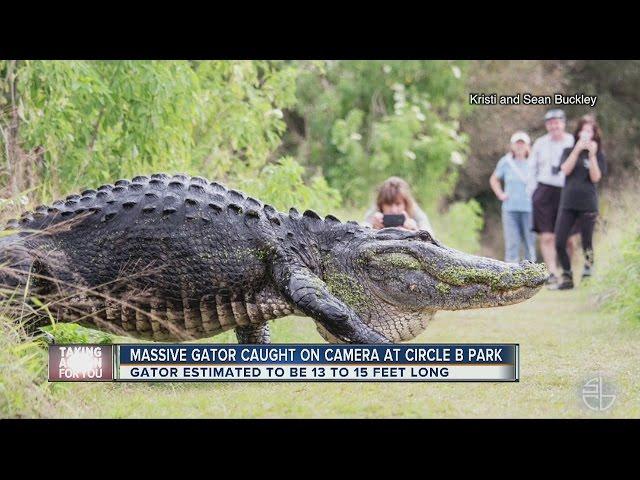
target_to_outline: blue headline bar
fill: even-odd
[[[118,357],[120,365],[143,364],[322,364],[328,363],[345,364],[381,364],[385,363],[404,364],[478,364],[489,365],[504,364],[515,365],[517,344],[417,344],[383,345],[283,344],[258,345],[176,344],[120,344]]]

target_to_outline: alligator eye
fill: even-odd
[[[416,234],[417,238],[422,241],[428,242],[440,247],[442,246],[428,231],[424,230],[420,230],[416,232]]]
[[[432,242],[433,242],[433,238],[431,234],[428,231],[424,230],[419,230],[416,235],[421,240]]]

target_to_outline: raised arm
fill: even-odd
[[[598,146],[595,141],[591,141],[588,148],[589,152],[589,173],[590,179],[593,183],[597,183],[601,180],[602,176],[602,172],[599,165],[597,156]]]
[[[383,228],[382,219],[382,213],[378,211],[376,207],[372,206],[367,212],[364,220],[363,225],[368,226],[375,229],[379,229]]]
[[[577,162],[578,157],[581,151],[585,149],[584,141],[579,140],[571,151],[571,152],[567,154],[567,149],[563,154],[563,159],[561,159],[561,165],[560,170],[566,175],[564,176],[569,176],[573,171]]]

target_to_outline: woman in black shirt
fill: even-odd
[[[592,238],[598,211],[598,202],[596,185],[606,172],[606,162],[601,146],[601,137],[600,130],[594,118],[590,116],[585,116],[580,119],[574,135],[575,139],[575,144],[573,148],[568,148],[563,151],[560,168],[565,175],[565,184],[562,190],[558,216],[555,226],[556,251],[563,270],[561,281],[557,286],[558,289],[569,289],[574,287],[570,260],[566,247],[567,239],[574,224],[580,220],[582,246],[585,257],[585,266],[583,272],[583,279],[591,275],[594,260]]]

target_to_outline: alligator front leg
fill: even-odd
[[[267,344],[271,343],[269,325],[268,323],[258,325],[240,326],[235,328],[237,338],[239,344]]]
[[[345,343],[391,343],[388,339],[365,324],[359,316],[346,304],[332,294],[323,280],[313,273],[307,267],[282,261],[274,264],[273,271],[274,277],[277,283],[282,286],[284,295],[301,311],[306,315],[313,318],[325,327],[327,331]]]

